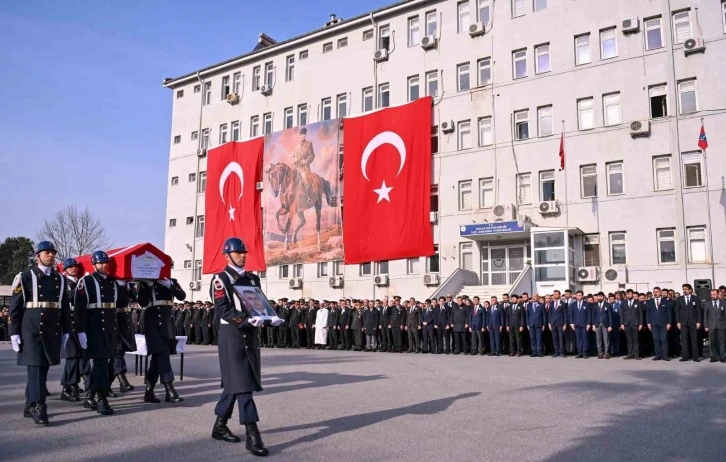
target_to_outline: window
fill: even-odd
[[[407,274],[419,274],[420,270],[419,268],[420,260],[419,258],[409,258],[411,259],[407,259]]]
[[[269,62],[265,64],[265,84],[269,86],[273,86],[274,72],[274,67],[272,62]]]
[[[408,47],[420,45],[420,21],[418,16],[408,19]]]
[[[191,269],[192,267],[192,261],[190,260],[185,260],[183,264],[184,269]]]
[[[470,23],[469,10],[469,0],[457,3],[458,30],[459,33],[468,32],[469,27]]]
[[[201,281],[202,277],[202,260],[195,260],[194,265],[193,275],[193,279],[197,281]]]
[[[376,275],[385,275],[389,274],[389,262],[387,261],[378,261],[380,262],[375,262],[375,265],[374,270]]]
[[[302,105],[298,105],[298,126],[302,126],[307,125],[308,121],[307,110],[307,105],[305,104],[300,104]]]
[[[583,266],[594,266],[598,267],[601,266],[600,251],[600,242],[599,235],[596,234],[592,235],[583,235]]]
[[[697,92],[696,79],[691,79],[693,80],[682,81],[678,83],[679,96],[680,114],[684,114],[693,113],[698,111],[697,98]]]
[[[617,125],[621,123],[620,106],[620,93],[614,93],[607,95],[603,95],[603,110],[604,122],[605,126]]]
[[[532,200],[531,181],[531,173],[525,173],[517,175],[517,204],[531,204]]]
[[[438,72],[436,71],[426,72],[427,96],[436,97],[438,96]]]
[[[193,91],[196,94],[201,92],[201,85],[198,84],[194,86]]]
[[[209,143],[210,135],[210,130],[207,128],[202,130],[202,136],[201,145],[203,149],[208,149],[209,147],[210,141]]]
[[[304,60],[308,58],[308,50],[303,50],[299,52],[299,60]]]
[[[473,242],[464,242],[459,244],[459,260],[461,269],[470,271],[474,270],[473,259]]]
[[[526,50],[521,50],[513,52],[513,74],[515,79],[523,78],[527,76]]]
[[[549,44],[543,44],[535,47],[536,62],[535,60],[536,67],[535,71],[537,75],[538,74],[549,72],[551,71],[550,62],[550,48]]]
[[[184,90],[178,90],[176,93],[176,98],[179,99],[183,97],[184,95]]]
[[[240,95],[241,94],[242,76],[241,72],[237,72],[233,74],[233,92],[238,95]]]
[[[431,11],[426,13],[426,35],[431,36],[436,36],[437,34],[438,17],[436,11]]]
[[[285,80],[289,82],[294,80],[295,62],[295,55],[289,55],[286,59],[286,67]]]
[[[232,137],[232,141],[239,141],[241,136],[240,131],[240,122],[238,121],[234,121],[231,125]]]
[[[654,187],[655,191],[669,190],[673,188],[671,165],[671,155],[666,156],[653,157],[653,169]]]
[[[440,271],[439,250],[438,245],[434,245],[434,255],[426,257],[426,273],[439,273]]]
[[[363,263],[359,265],[360,276],[370,276],[372,270],[370,261],[366,263]]]
[[[202,170],[199,174],[198,186],[197,187],[197,192],[201,194],[201,193],[205,193],[206,189],[207,176],[207,172]]]
[[[332,99],[328,97],[329,98],[324,98],[321,102],[321,120],[326,121],[332,119]]]
[[[668,115],[667,106],[667,96],[666,85],[658,85],[649,87],[650,111],[651,118],[656,118],[665,117]]]
[[[293,127],[294,123],[294,111],[292,107],[289,107],[284,109],[284,129],[288,129]]]
[[[528,115],[528,110],[524,110],[520,111],[516,111],[514,114],[515,128],[515,140],[525,140],[529,138]]]
[[[381,108],[389,107],[390,103],[389,83],[379,84],[379,92],[378,107]]]
[[[173,140],[174,144],[179,144],[181,141],[181,137],[180,135],[176,135]]]
[[[200,238],[204,237],[204,225],[205,219],[204,215],[198,215],[196,224],[195,235],[196,238]]]
[[[261,67],[258,65],[253,68],[252,81],[252,90],[255,91],[259,90],[261,85]]]
[[[344,263],[341,261],[333,261],[333,267],[334,275],[339,276],[343,276],[344,274]]]
[[[609,234],[610,244],[610,257],[612,265],[623,265],[627,264],[626,241],[626,232],[612,232]]]
[[[472,184],[471,180],[466,180],[464,181],[460,181],[458,185],[459,191],[459,210],[471,210],[472,206]]]
[[[228,140],[228,125],[223,123],[220,127],[219,144],[225,144]]]
[[[483,117],[479,118],[478,122],[479,138],[479,146],[485,146],[493,144],[492,120],[492,116],[488,117]]]
[[[432,126],[431,133],[431,153],[434,154],[438,153],[438,126]]]
[[[525,0],[512,0],[512,17],[517,17],[525,15]]]
[[[477,61],[478,71],[478,85],[483,86],[491,83],[491,58],[484,58]]]
[[[707,260],[706,235],[706,227],[692,227],[687,229],[688,243],[689,263],[705,263]]]
[[[178,185],[179,179],[179,177],[177,176],[175,176],[171,178],[171,185],[173,186]]]
[[[617,41],[616,28],[612,28],[600,31],[601,57],[602,60],[613,58],[617,56]]]
[[[479,204],[480,208],[490,208],[494,206],[494,182],[493,178],[489,177],[490,178],[483,178],[479,180],[479,187],[480,191]]]
[[[196,173],[190,173],[188,177],[188,181],[191,182],[196,182]]]
[[[623,162],[615,162],[606,164],[607,178],[607,195],[617,195],[624,194],[624,187],[623,166]]]
[[[660,264],[669,263],[676,263],[676,252],[675,229],[671,228],[672,229],[661,229],[657,230],[658,254],[658,260]]]
[[[177,223],[176,219],[170,219],[169,222],[169,226],[170,228],[175,227],[176,227],[176,221]]]
[[[682,153],[684,187],[687,188],[698,187],[703,186],[703,179],[702,174],[703,168],[701,151],[695,151],[691,152]]]
[[[368,87],[363,89],[362,94],[362,111],[365,112],[371,111],[373,108],[373,91],[372,87]]]
[[[320,278],[327,277],[329,276],[328,267],[328,262],[319,262],[318,265],[318,277]]]
[[[581,185],[581,198],[588,198],[597,197],[597,174],[596,165],[586,165],[580,167]]]
[[[272,115],[271,113],[267,113],[263,115],[263,134],[267,134],[272,133]]]
[[[204,97],[204,105],[209,105],[211,102],[212,93],[211,86],[211,82],[205,82],[204,85],[205,90]]]
[[[593,98],[586,98],[577,101],[579,130],[585,130],[592,129],[594,126],[594,105]]]
[[[534,2],[533,7],[534,11],[540,11],[547,8],[547,0],[534,0]]]
[[[225,101],[227,97],[230,93],[230,85],[229,76],[225,76],[222,78],[221,93],[221,99]]]
[[[679,44],[684,42],[692,37],[690,18],[690,10],[673,13],[673,23],[674,43]]]
[[[304,272],[304,268],[303,264],[294,264],[293,267],[293,277],[296,278],[303,278]]]
[[[586,64],[591,62],[590,47],[590,34],[586,34],[575,37],[576,65]]]
[[[420,91],[419,88],[419,76],[413,76],[408,78],[407,87],[408,85],[408,101],[410,102],[418,99]]]
[[[390,41],[390,25],[384,25],[379,27],[379,49],[389,49]]]
[[[460,121],[457,128],[458,134],[458,148],[459,150],[471,148],[471,132],[470,121]]]
[[[348,39],[347,37],[343,37],[343,38],[338,39],[337,44],[337,48],[343,48],[347,46],[348,44]]]
[[[491,22],[490,7],[490,0],[477,0],[477,20],[484,24],[488,24]]]
[[[279,267],[279,279],[287,279],[289,276],[289,266],[287,265],[282,265],[280,266]]]
[[[651,50],[658,49],[663,47],[663,43],[661,23],[661,17],[649,19],[644,21],[645,26],[645,30],[646,50]]]
[[[266,271],[258,271],[257,273],[260,279],[266,279]]]
[[[347,95],[345,94],[341,94],[337,96],[337,117],[340,118],[347,116]]]
[[[250,131],[250,137],[253,138],[259,136],[259,116],[252,116],[251,118]]]
[[[371,29],[363,31],[362,40],[364,41],[372,39],[374,35],[374,33],[373,29]]]
[[[539,173],[540,185],[540,201],[553,201],[556,199],[555,192],[555,174],[553,169],[548,171],[543,171]]]
[[[332,42],[328,42],[323,44],[323,53],[327,53],[333,50],[333,44]]]
[[[191,140],[197,140],[198,138],[198,131],[193,131],[191,134]]]
[[[470,65],[471,64],[467,63],[457,65],[457,91],[465,91],[470,89]]]
[[[538,129],[540,137],[549,136],[553,134],[553,110],[552,106],[545,106],[538,108]]]
[[[194,220],[194,218],[190,216],[191,217],[186,217],[186,224],[188,225],[193,224]]]

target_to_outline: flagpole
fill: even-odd
[[[569,236],[569,211],[568,190],[568,186],[566,168],[567,164],[566,155],[565,153],[565,163],[562,169],[564,175],[565,195],[565,206],[566,226],[567,232]],[[564,119],[561,121],[562,125],[561,132],[561,136],[563,148],[563,152],[567,153],[564,148],[564,139],[565,121]]]
[[[710,194],[709,183],[707,153],[707,148],[703,149],[702,148],[704,164],[704,171],[706,195],[707,215],[707,225],[709,240],[709,255],[712,279],[712,284],[716,284],[715,273],[714,253],[713,246],[713,232],[711,220]],[[700,117],[702,130],[704,130],[704,117]]]

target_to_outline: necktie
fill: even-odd
[[[690,302],[690,297],[687,296],[686,299],[686,304],[689,304]]]
[[[713,307],[716,308],[717,308],[717,303],[715,300],[713,303]]]
[[[629,303],[629,307],[632,308],[632,300],[630,300]]]
[[[578,310],[581,310],[581,302],[578,302]]]

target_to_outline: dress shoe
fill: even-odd
[[[134,386],[130,384],[127,378],[125,373],[122,373],[118,375],[118,376],[120,387],[120,389],[121,393],[125,393],[129,391],[133,391],[135,388]]]
[[[267,456],[269,453],[268,449],[264,446],[259,430],[256,424],[245,424],[246,432],[246,449],[250,451],[253,455],[260,456]]]
[[[604,359],[608,360],[611,359],[610,355],[606,355],[605,354]]]
[[[667,357],[662,357],[662,360],[668,362],[670,361],[670,358],[666,356]]]
[[[96,393],[91,391],[90,391],[86,393],[85,399],[83,404],[84,408],[92,410],[97,410],[98,405],[95,399],[95,397]]]
[[[116,393],[110,388],[109,388],[105,394],[106,397],[117,398],[119,395]]]
[[[64,387],[62,392],[61,395],[61,400],[64,401],[72,402],[73,400],[73,391],[71,387]]]
[[[97,413],[106,416],[111,415],[115,412],[110,406],[106,397],[106,394],[102,392],[99,392],[99,397],[97,409]]]
[[[184,401],[178,394],[174,388],[173,383],[169,382],[164,384],[166,391],[165,398],[165,402],[178,403]]]
[[[242,440],[237,436],[232,433],[227,426],[228,419],[223,417],[217,416],[211,435],[213,439],[219,440],[227,442],[237,443]]]
[[[33,421],[38,425],[47,425],[49,424],[47,412],[47,408],[45,403],[38,403],[33,406],[31,410]]]
[[[72,390],[71,397],[71,401],[76,402],[77,402],[81,400],[80,395],[80,390],[79,386],[76,384],[71,386],[71,392]]]
[[[624,360],[629,360],[633,359],[633,356],[631,355],[626,355],[624,358]]]
[[[693,362],[699,363],[700,361],[700,359],[699,358],[695,358],[694,357]]]
[[[715,363],[719,361],[718,360],[714,358],[711,358],[709,362],[711,363]]]
[[[656,361],[660,361],[662,358],[660,356],[656,356],[651,360]]]
[[[682,358],[678,361],[681,362],[686,362],[689,360],[686,358]]]
[[[154,385],[151,385],[147,384],[143,401],[145,402],[154,403],[160,403],[160,400],[155,396],[154,391]]]
[[[33,405],[29,403],[26,403],[24,407],[23,417],[26,418],[31,418],[32,416],[32,411]]]

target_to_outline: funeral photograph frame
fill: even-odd
[[[256,317],[265,320],[272,320],[278,317],[275,310],[259,287],[247,286],[234,286],[234,289],[242,307],[243,307],[249,317]]]

